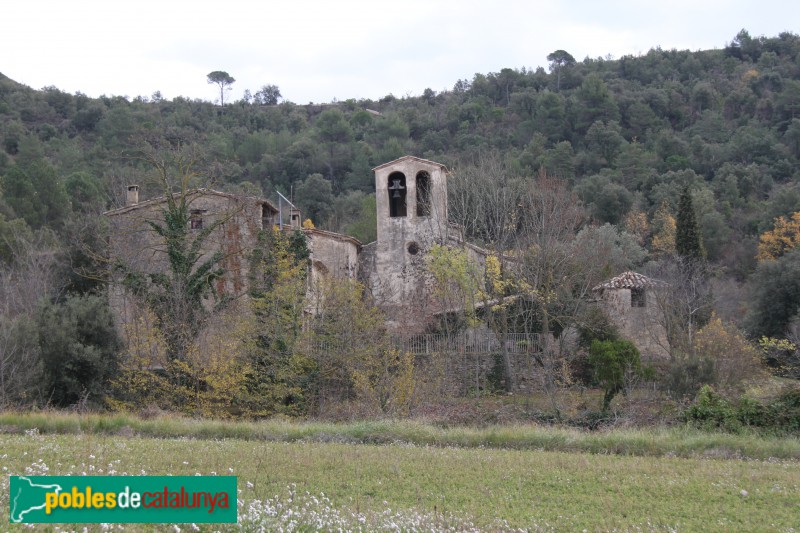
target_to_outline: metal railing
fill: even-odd
[[[539,334],[509,333],[502,337],[491,333],[485,334],[461,333],[463,334],[427,334],[392,338],[391,343],[397,350],[418,354],[441,353],[445,352],[471,354],[504,352],[511,353],[533,353],[539,351],[541,346]]]
[[[408,352],[418,355],[437,353],[462,354],[488,354],[492,353],[527,354],[540,352],[542,345],[539,334],[510,333],[503,336],[488,332],[477,333],[469,332],[452,334],[426,334],[389,337],[386,343],[360,337],[355,338],[347,335],[314,339],[303,348],[311,353],[320,353],[353,349],[359,346],[380,350],[388,347],[403,352]]]

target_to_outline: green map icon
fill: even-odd
[[[11,476],[9,494],[10,498],[10,522],[15,523],[35,520],[34,515],[45,513],[45,495],[52,492],[59,493],[63,490],[61,486],[57,484],[44,484],[36,483],[27,477],[21,476]]]
[[[9,521],[13,523],[237,523],[237,478],[233,476],[10,476],[9,491]]]

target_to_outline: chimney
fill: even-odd
[[[130,206],[135,205],[139,203],[139,185],[129,185],[127,188],[127,195],[126,206]]]
[[[290,211],[290,227],[295,228],[300,228],[302,224],[301,221],[301,213],[299,209],[293,207]]]

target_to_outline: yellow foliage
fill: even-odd
[[[315,225],[311,219],[308,218],[303,221],[302,226],[305,229],[315,229]]]
[[[167,410],[175,410],[186,414],[222,418],[235,415],[232,407],[241,394],[247,369],[243,355],[246,346],[244,340],[250,332],[250,324],[234,311],[223,317],[192,342],[184,359],[168,360],[166,343],[160,330],[150,321],[152,317],[146,310],[124,328],[128,347],[125,353],[119,374],[113,385],[118,391],[111,407],[120,410],[134,410],[154,406]]]
[[[436,283],[434,293],[442,302],[445,309],[463,309],[468,325],[473,327],[477,322],[476,309],[478,303],[488,300],[488,295],[483,288],[483,279],[478,267],[469,257],[466,250],[435,244],[430,249],[427,259],[429,269]],[[496,267],[499,271],[499,260]]]
[[[743,381],[759,378],[763,373],[760,355],[756,349],[741,333],[734,325],[724,323],[716,315],[712,315],[710,322],[695,334],[693,341],[693,350],[697,356],[711,358],[714,363],[718,381],[721,388],[735,389],[740,388]]]
[[[651,243],[651,248],[654,253],[658,254],[669,255],[675,253],[676,225],[676,220],[672,215],[666,202],[663,202],[657,210],[653,218],[653,235]]]
[[[774,225],[774,229],[766,232],[761,235],[759,239],[757,260],[762,261],[769,261],[774,260],[790,251],[800,247],[800,212],[795,212],[790,218],[780,217],[776,217]]]
[[[650,231],[650,227],[645,213],[641,211],[630,211],[625,218],[623,224],[625,231],[636,237],[637,243],[643,246]]]
[[[506,278],[502,270],[499,258],[495,255],[490,255],[486,257],[485,268],[485,273],[488,287],[492,294],[496,296],[501,296],[505,294],[507,290],[513,288],[514,284],[514,280]]]
[[[129,307],[135,317],[123,326],[123,335],[127,348],[123,356],[127,364],[138,370],[148,369],[156,367],[163,367],[167,361],[167,344],[161,332],[156,325],[157,319],[150,309],[146,307],[139,308],[132,303]]]
[[[742,76],[742,81],[744,82],[748,82],[759,77],[759,71],[753,68],[745,72]]]
[[[377,356],[365,360],[356,368],[352,372],[352,378],[355,390],[361,398],[377,403],[383,413],[397,415],[407,415],[414,392],[415,385],[414,368],[414,355],[409,352],[402,352],[392,349],[380,350]]]
[[[759,340],[759,347],[766,353],[772,350],[775,350],[789,352],[795,352],[798,348],[796,345],[787,339],[781,339],[763,336]]]

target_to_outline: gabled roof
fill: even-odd
[[[650,288],[654,287],[665,286],[665,282],[659,280],[655,280],[638,273],[630,271],[627,271],[605,282],[594,287],[592,291],[599,291],[607,289],[631,289]]]
[[[357,239],[348,235],[315,228],[297,228],[285,225],[281,229],[285,232],[299,231],[306,235],[318,236],[335,240],[342,242],[348,242],[355,245],[360,251],[363,246],[361,242]]]
[[[209,195],[223,197],[235,200],[239,200],[243,199],[252,201],[260,204],[265,205],[275,213],[279,210],[270,202],[263,198],[248,196],[237,195],[212,189],[199,188],[201,189],[193,189],[186,192],[187,196],[207,196]],[[106,211],[103,215],[110,216],[119,215],[145,207],[153,206],[166,201],[166,197],[161,196],[130,205]],[[177,196],[181,193],[174,193],[173,196]]]
[[[439,167],[445,171],[447,171],[447,169],[443,164],[436,162],[420,158],[413,156],[407,155],[392,161],[388,162],[378,166],[372,169],[373,171],[377,171],[386,167],[394,165],[401,162],[409,160],[414,161],[435,167]]]

